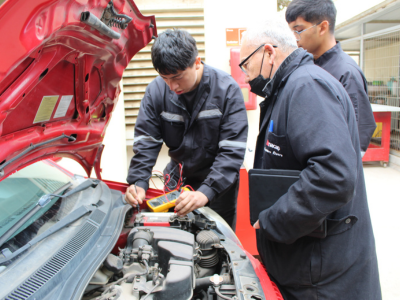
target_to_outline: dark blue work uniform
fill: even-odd
[[[178,169],[176,164],[183,163],[183,175],[186,179],[185,183],[206,195],[210,202],[209,206],[219,214],[232,226],[235,214],[239,180],[239,171],[244,159],[248,129],[247,116],[242,93],[238,85],[229,74],[204,64],[203,74],[197,91],[193,108],[188,112],[184,97],[171,91],[168,86],[160,76],[153,80],[148,86],[140,108],[136,124],[133,150],[135,154],[131,161],[127,179],[128,184],[136,183],[147,190],[150,176],[163,142],[170,149],[168,153],[171,159],[164,172],[170,174],[174,169],[174,176],[177,181]]]
[[[261,105],[260,131],[257,142],[255,158],[255,169],[288,169],[301,171],[300,178],[272,207],[259,213],[260,228],[257,232],[258,250],[270,276],[277,284],[285,299],[317,300],[328,299],[351,299],[376,300],[381,298],[378,270],[374,239],[369,212],[362,166],[356,118],[348,95],[340,83],[324,70],[314,65],[312,56],[302,49],[296,49],[281,65],[271,81],[264,90],[268,95]],[[329,233],[326,238],[318,238],[307,236],[317,228],[326,219]],[[273,119],[273,129],[269,131],[269,124]]]
[[[369,100],[367,89],[367,81],[362,71],[352,58],[342,50],[339,41],[335,46],[326,52],[319,58],[314,63],[328,72],[338,80],[339,80],[348,93],[354,108],[358,127],[360,142],[360,147],[363,154],[367,149],[376,127],[376,125]]]

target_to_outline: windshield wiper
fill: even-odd
[[[2,249],[1,253],[4,257],[0,258],[0,265],[11,260],[39,242],[70,224],[79,219],[88,213],[96,209],[97,205],[93,204],[90,206],[82,205],[70,213],[56,224],[38,236],[33,239],[15,252],[11,252],[8,248]]]
[[[25,213],[25,214],[22,218],[3,234],[0,238],[0,247],[20,228],[24,225],[27,220],[28,220],[34,215],[48,204],[54,197],[65,198],[90,187],[96,187],[100,181],[96,180],[94,181],[90,179],[87,179],[79,185],[63,195],[61,194],[49,194],[43,195],[32,209]],[[69,183],[68,187],[72,184]]]

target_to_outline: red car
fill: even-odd
[[[157,35],[154,16],[146,17],[141,14],[132,0],[110,2],[91,0],[7,0],[0,8],[0,35],[2,39],[0,68],[0,299],[161,299],[283,299],[259,262],[246,252],[230,227],[210,208],[202,208],[184,217],[177,217],[173,212],[155,213],[148,211],[145,202],[139,210],[124,202],[125,183],[101,181],[100,166],[104,135],[119,94],[119,84],[123,72],[131,58]],[[99,179],[85,178],[70,173],[53,162],[63,156],[79,162],[89,175],[93,167]],[[162,195],[161,191],[149,190],[147,198]]]

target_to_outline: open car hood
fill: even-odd
[[[106,0],[7,0],[0,8],[0,34],[2,41],[0,66],[0,181],[16,170],[34,162],[45,158],[68,157],[78,161],[89,175],[93,167],[100,179],[100,161],[103,148],[102,141],[120,92],[119,84],[124,70],[133,56],[156,36],[155,16],[143,17],[132,0],[118,0],[113,2]]]

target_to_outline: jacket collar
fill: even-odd
[[[274,92],[282,83],[286,81],[293,71],[297,69],[303,62],[307,62],[312,60],[311,55],[301,48],[299,48],[294,51],[287,57],[285,59],[281,64],[276,72],[270,82],[267,83],[263,90],[267,94],[266,98],[270,97]]]
[[[201,80],[203,81],[203,85],[209,87],[210,87],[210,70],[208,66],[209,65],[206,65],[202,60],[201,62],[203,65],[203,71],[202,78]]]
[[[211,83],[210,74],[210,70],[208,66],[202,62],[204,67],[202,76],[201,81],[198,87],[197,86],[198,89],[196,97],[196,102],[192,112],[191,119],[189,124],[189,128],[193,123],[196,118],[207,98],[210,91],[210,81]]]
[[[189,120],[188,119],[188,124],[185,130],[192,126],[193,123],[201,109],[201,108],[206,100],[210,91],[211,81],[210,73],[210,69],[202,60],[203,68],[203,72],[202,76],[201,81],[197,88],[198,89],[196,97],[196,102],[197,102],[193,108],[193,110]],[[165,87],[169,90],[170,94],[169,100],[176,106],[180,107],[180,108],[188,113],[185,105],[181,97],[172,91],[168,87]]]
[[[266,86],[263,91],[267,93],[266,99],[260,103],[261,110],[260,121],[260,126],[259,131],[261,132],[266,127],[271,114],[276,97],[269,97],[272,95],[279,89],[282,84],[286,82],[290,75],[300,66],[306,64],[313,64],[313,60],[312,55],[307,52],[304,49],[300,48],[290,54],[281,64],[271,80]]]
[[[330,60],[333,57],[343,51],[342,50],[340,43],[341,42],[336,42],[336,45],[327,51],[316,60],[315,59],[315,64],[319,66],[324,64]]]

